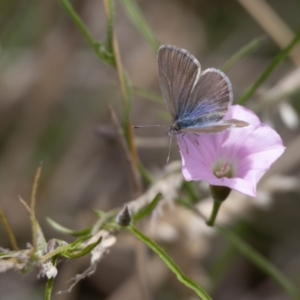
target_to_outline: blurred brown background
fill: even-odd
[[[99,61],[58,1],[30,1],[0,0],[0,204],[16,235],[19,244],[24,248],[31,238],[30,223],[26,212],[18,201],[19,194],[28,202],[35,170],[43,160],[43,170],[38,193],[37,214],[46,236],[73,240],[54,231],[44,220],[47,215],[69,228],[79,229],[89,226],[97,220],[92,209],[108,210],[133,199],[134,195],[125,160],[109,118],[107,103],[112,104],[122,120],[122,108],[116,72],[113,68]],[[267,97],[272,100],[259,113],[263,121],[273,125],[281,135],[285,144],[294,146],[274,172],[285,177],[276,177],[278,182],[263,186],[259,201],[242,199],[253,204],[249,210],[242,201],[231,204],[241,206],[241,217],[252,215],[242,225],[242,233],[246,240],[260,251],[295,282],[300,285],[300,224],[298,135],[299,97],[300,75],[292,76],[299,66],[300,52],[296,50],[293,58],[289,58],[279,66],[247,106],[254,108]],[[171,44],[186,49],[198,58],[203,68],[212,67],[220,68],[236,51],[256,37],[266,35],[266,42],[255,53],[238,63],[228,74],[233,86],[235,98],[239,97],[266,67],[281,48],[238,0],[139,0],[137,2],[161,44]],[[226,244],[223,239],[209,234],[202,238],[198,256],[192,250],[193,242],[186,243],[185,229],[181,235],[169,242],[162,236],[160,241],[178,264],[192,277],[205,284],[216,261],[224,259],[221,277],[207,286],[214,298],[224,300],[289,299],[275,283]],[[117,245],[111,249],[111,254],[101,261],[95,274],[79,283],[71,294],[55,295],[55,299],[136,299],[130,293],[136,284],[134,262],[135,251],[130,238],[120,234]],[[160,94],[158,85],[156,59],[155,55],[131,22],[119,0],[116,4],[115,27],[124,66],[134,87]],[[140,158],[151,173],[156,174],[165,167],[168,141],[164,129],[152,128],[137,131]],[[11,272],[0,274],[0,298],[5,300],[22,299],[42,299],[45,279],[36,280],[36,273],[24,276]],[[157,281],[152,289],[153,299],[195,299],[160,262],[155,260]],[[97,0],[71,1],[95,38],[105,41],[106,19],[102,2]],[[164,103],[156,103],[134,94],[132,124],[167,124]],[[294,32],[299,31],[300,1],[269,0],[269,8],[280,16],[287,26]],[[88,266],[88,259],[60,263],[55,290],[67,290],[67,281]],[[278,86],[277,96],[282,90],[282,79],[293,85],[292,91],[275,100],[267,93]],[[283,24],[270,23],[267,17],[258,16],[260,21],[280,34]],[[9,243],[0,226],[0,245],[8,249]],[[179,218],[173,211],[166,219],[171,231],[173,219]],[[170,160],[180,159],[174,144]],[[229,223],[238,223],[239,217],[233,216]],[[181,217],[183,223],[190,218]]]

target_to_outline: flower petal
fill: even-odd
[[[284,147],[280,136],[271,128],[267,125],[261,123],[258,117],[251,111],[239,105],[231,106],[225,117],[227,119],[239,119],[248,122],[249,126],[242,128],[235,128],[220,133],[202,134],[182,134],[178,135],[178,144],[182,159],[182,173],[186,180],[194,180],[198,181],[203,180],[212,185],[222,186],[226,186],[235,190],[253,197],[256,197],[256,187],[258,182],[274,161],[278,159],[284,151]],[[222,161],[227,162],[234,165],[236,171],[231,179],[226,177],[219,178],[215,176],[213,168],[216,163]]]
[[[238,105],[233,105],[231,106],[230,106],[224,118],[226,120],[231,119],[235,119],[244,121],[250,124],[255,127],[261,123],[258,117],[255,113],[248,109],[242,106]]]

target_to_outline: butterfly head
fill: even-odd
[[[169,137],[176,135],[180,132],[180,129],[176,122],[174,122],[170,127],[168,131],[167,132],[168,136],[171,136]]]

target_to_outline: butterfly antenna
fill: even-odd
[[[132,128],[140,128],[155,127],[170,127],[166,125],[133,125]]]
[[[169,162],[171,149],[172,143],[173,135],[170,136],[169,145],[168,153],[167,162],[166,161],[167,165]]]

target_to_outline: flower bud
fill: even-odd
[[[132,219],[132,215],[128,207],[129,206],[125,206],[119,213],[116,218],[116,221],[120,226],[125,227],[130,225]]]
[[[231,191],[232,190],[228,187],[224,186],[220,186],[210,185],[210,190],[212,197],[214,200],[215,201],[222,202],[226,200],[229,195]]]

